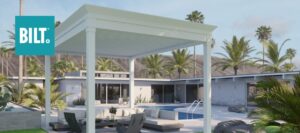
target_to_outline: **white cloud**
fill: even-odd
[[[294,57],[296,58],[292,61],[295,63],[297,71],[298,70],[300,70],[300,57]]]
[[[251,16],[239,21],[234,22],[233,27],[234,28],[241,31],[246,32],[246,36],[254,35],[255,33],[256,28],[262,25],[272,26],[272,33],[273,37],[277,38],[278,37],[282,37],[288,33],[291,27],[291,23],[288,21],[283,19],[277,18],[266,18]]]

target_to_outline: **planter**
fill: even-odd
[[[0,131],[16,130],[29,129],[36,129],[41,128],[41,113],[37,111],[19,112],[11,112],[5,111],[7,112],[0,112]]]

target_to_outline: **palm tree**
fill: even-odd
[[[24,87],[24,83],[21,84],[13,84],[12,89],[11,87],[12,97],[12,101],[18,104],[22,104],[22,105],[24,104],[24,100],[32,93]]]
[[[255,99],[255,103],[256,102],[259,109],[258,113],[262,115],[266,118],[268,118],[266,123],[273,123],[276,121],[284,121],[284,123],[283,124],[279,124],[282,130],[285,127],[289,127],[290,130],[294,130],[291,132],[299,132],[300,130],[300,107],[299,109],[300,101],[300,75],[296,75],[294,79],[295,79],[294,86],[292,86],[288,83],[279,81],[274,78],[271,78],[263,80],[258,82],[257,87],[261,91]]]
[[[115,63],[113,59],[111,59],[104,57],[99,57],[101,58],[97,58],[96,65],[96,70],[101,71],[121,71],[121,68]]]
[[[292,63],[286,63],[284,64],[282,69],[286,72],[288,72],[294,70],[296,68],[294,64]]]
[[[73,72],[78,70],[78,69],[75,64],[72,60],[60,60],[62,61],[58,61],[53,64],[52,69],[53,74],[55,77],[60,76],[64,76],[65,74],[65,73],[69,72]]]
[[[13,87],[12,83],[8,80],[7,79],[6,77],[1,74],[0,75],[0,94],[10,93],[11,95],[12,91],[12,87]]]
[[[217,54],[222,56],[223,58],[218,62],[212,65],[216,65],[218,70],[220,67],[223,71],[228,68],[233,68],[234,72],[234,76],[238,74],[238,70],[240,66],[245,65],[251,63],[251,59],[249,56],[250,53],[254,51],[253,46],[252,48],[249,44],[250,41],[245,39],[244,37],[243,37],[239,39],[235,36],[234,35],[231,42],[225,41],[224,42],[225,46],[222,47],[226,54],[222,53],[217,53]]]
[[[199,11],[196,10],[191,13],[187,15],[186,20],[188,20],[192,22],[200,23],[204,23],[204,19],[205,19],[204,15]]]
[[[291,48],[288,48],[286,52],[287,57],[288,55],[288,59],[289,59],[291,64],[292,64],[292,60],[295,56],[296,54],[296,50]]]
[[[12,88],[11,84],[6,78],[6,77],[0,74],[0,112],[4,110],[6,107],[8,102],[10,102],[11,98],[11,88]]]
[[[7,31],[9,35],[9,39],[8,41],[4,41],[3,44],[4,44],[9,48],[12,50],[14,50],[15,44],[15,33],[11,31],[7,30],[9,31]],[[23,71],[24,73],[23,67],[24,63],[23,65],[23,56],[19,56],[19,76],[18,74],[19,78],[18,76],[19,83],[19,87],[21,87],[23,83]],[[21,88],[20,88],[18,89],[23,89]],[[21,8],[21,6],[19,7]],[[21,9],[20,10],[21,13]],[[20,1],[21,3],[21,0]]]
[[[149,74],[152,78],[156,78],[164,76],[163,75],[163,70],[164,72],[163,66],[164,68],[164,62],[162,58],[161,59],[161,55],[155,54],[156,55],[151,55],[143,59],[143,65],[144,63],[146,67],[145,70],[147,74],[148,76]]]
[[[3,52],[7,49],[3,47],[1,47],[0,50],[1,64],[1,72],[2,76],[4,73],[4,60],[5,52]]]
[[[203,24],[204,22],[205,17],[204,16],[202,13],[196,10],[197,11],[194,11],[190,14],[187,15],[186,20],[188,20],[192,22],[199,23]],[[194,71],[194,79],[196,76],[196,46],[194,46],[194,62],[193,60],[194,64],[194,69],[193,67]]]
[[[10,55],[10,51],[13,49],[9,48],[8,48],[4,46],[1,46],[0,49],[1,64],[1,72],[4,76],[4,60],[6,63],[6,76],[8,76],[8,60]]]
[[[174,68],[172,66],[166,65],[164,66],[165,74],[166,75],[167,75],[171,80],[174,74]]]
[[[30,58],[26,58],[27,62],[28,62],[27,65],[27,70],[26,70],[28,74],[28,76],[33,76],[37,77],[39,76],[43,76],[43,70],[39,64],[38,65],[38,61],[37,59],[33,57],[28,57]]]
[[[184,73],[184,74],[188,73],[188,72],[190,68],[190,62],[191,54],[190,56],[187,49],[181,49],[183,50],[178,49],[176,50],[172,51],[173,60],[169,63],[171,68],[172,67],[175,71],[176,69],[178,73],[178,78],[181,78],[181,74]]]
[[[45,97],[46,89],[44,88],[42,88],[34,84],[29,84],[25,86],[26,90],[28,90],[32,93],[24,100],[24,105],[40,109],[43,111],[45,110]],[[64,107],[65,109],[66,104],[63,100],[65,97],[69,95],[70,94],[66,94],[59,91],[58,84],[54,84],[52,80],[52,82],[50,90],[50,94],[51,108],[57,108],[61,111]]]
[[[8,70],[9,71],[8,67],[10,58],[11,58],[12,52],[14,49],[12,48],[5,48],[7,49],[3,52],[5,53],[4,56],[6,59],[5,58],[6,66],[6,76],[9,76]]]
[[[96,70],[101,71],[110,71],[111,70],[110,67],[111,69],[112,60],[109,59],[109,58],[101,57],[103,58],[98,58],[96,62]]]
[[[285,55],[281,55],[281,51],[283,46],[284,46],[286,42],[290,40],[291,39],[286,39],[281,45],[280,47],[273,41],[272,40],[268,42],[266,54],[265,52],[264,54],[266,58],[265,60],[261,59],[257,61],[262,61],[266,63],[261,66],[264,68],[264,71],[277,72],[281,72],[284,64],[288,58],[288,55],[284,54]]]
[[[265,50],[265,46],[266,48],[268,43],[267,42],[271,37],[272,30],[270,26],[261,26],[259,27],[258,27],[256,31],[256,35],[258,39],[261,43],[263,47],[262,57],[263,59],[264,60],[265,56],[264,58],[265,54],[264,56]],[[263,62],[264,65],[264,61]]]

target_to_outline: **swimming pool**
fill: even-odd
[[[190,119],[198,119],[203,118],[203,114],[195,114],[180,112],[178,112],[178,118],[179,120]],[[162,110],[173,111],[177,108],[184,108],[187,106],[140,106],[138,107],[145,108],[158,109]]]

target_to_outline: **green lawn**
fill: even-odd
[[[4,131],[0,132],[1,133],[48,133],[42,129],[29,129],[27,130],[18,130],[8,131]]]

